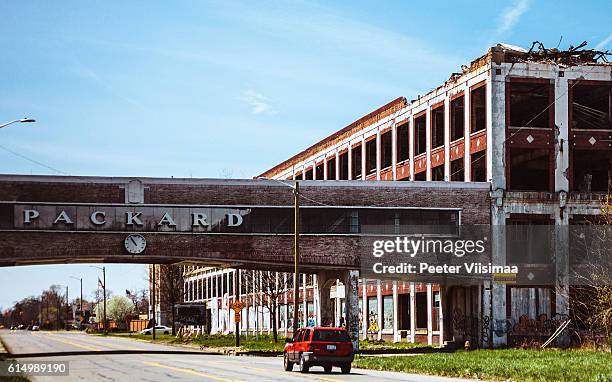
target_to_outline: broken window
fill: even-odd
[[[303,179],[302,174],[301,172],[297,173],[296,173],[294,177],[295,180],[301,180]]]
[[[377,155],[376,139],[370,139],[366,144],[366,175],[370,175],[376,171],[376,155]]]
[[[426,152],[426,117],[424,113],[423,115],[414,119],[415,135],[416,136],[415,143],[414,152],[415,150],[415,156]]]
[[[422,171],[422,172],[415,174],[415,181],[426,181],[426,171]]]
[[[381,135],[381,169],[385,169],[392,166],[392,134],[391,130],[390,130]]]
[[[347,151],[342,154],[339,155],[339,179],[342,180],[348,180],[349,168],[349,164],[348,151]]]
[[[486,86],[481,86],[470,91],[470,132],[473,133],[486,129]]]
[[[506,85],[509,87],[509,108],[508,112],[510,117],[509,119],[511,127],[530,127],[547,128],[551,127],[550,122],[551,121],[550,114],[553,109],[548,106],[551,104],[550,83],[511,82]]]
[[[311,167],[310,169],[305,172],[305,180],[313,180],[313,171]]]
[[[450,132],[451,136],[449,140],[454,141],[464,137],[464,133],[465,119],[464,100],[464,95],[456,98],[450,102]]]
[[[510,172],[510,190],[540,191],[550,191],[550,181],[551,177],[550,160],[550,150],[544,149],[524,149],[514,148],[509,150]]]
[[[471,175],[470,180],[474,182],[486,182],[486,151],[483,150],[470,155],[470,170]]]
[[[612,189],[612,151],[606,150],[572,150],[572,189],[585,192],[606,192]]]
[[[436,108],[431,111],[431,150],[444,145],[444,119],[445,109],[443,105]]]
[[[572,88],[572,129],[612,129],[612,122],[611,118],[612,112],[612,85],[577,85]]]
[[[323,180],[324,178],[324,172],[323,163],[319,163],[321,164],[316,165],[315,169],[316,173],[316,179],[319,180]]]
[[[397,127],[396,134],[396,139],[397,161],[399,163],[409,159],[409,123],[407,122]]]
[[[460,158],[455,160],[451,161],[450,168],[450,180],[453,181],[464,181],[465,177],[464,172],[464,158]]]
[[[327,160],[327,180],[335,180],[336,178],[336,163],[335,158],[332,158]]]
[[[352,160],[352,179],[356,180],[357,179],[361,179],[362,173],[362,150],[361,145],[357,145],[350,150],[352,150],[351,154]]]
[[[431,178],[432,181],[444,181],[444,165],[438,165],[440,166],[433,167],[431,170],[432,173]]]

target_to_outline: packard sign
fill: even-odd
[[[140,205],[136,206],[122,205],[71,205],[3,203],[0,207],[0,229],[29,230],[83,231],[117,231],[140,232],[197,232],[201,233],[214,232],[232,233],[241,228],[245,216],[251,212],[251,208],[213,207],[173,207]]]

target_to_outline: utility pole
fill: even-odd
[[[69,300],[69,292],[68,294],[69,288],[67,284],[66,287],[66,303],[67,307],[70,307]],[[66,321],[68,321],[69,317],[68,318],[68,313],[66,316]],[[66,314],[68,311],[67,309]]]
[[[105,266],[102,267],[103,275],[103,300],[104,298],[103,307],[103,318],[104,322],[103,324],[104,332],[106,335],[107,329],[107,325],[106,306],[106,290],[105,271]]]
[[[299,305],[299,234],[300,229],[299,224],[299,204],[300,200],[299,189],[299,182],[296,181],[294,191],[294,278],[293,301],[294,308],[293,311],[293,333],[294,339],[298,329],[298,321],[299,317],[298,313]]]

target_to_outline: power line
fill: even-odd
[[[65,175],[69,175],[69,174],[65,172],[52,167],[34,159],[28,157],[20,153],[14,151],[0,144],[0,148],[14,155],[26,160],[43,167],[48,169],[59,174]]]

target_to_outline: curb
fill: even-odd
[[[6,359],[10,354],[10,352],[8,348],[5,344],[1,336],[0,339],[0,360]]]

